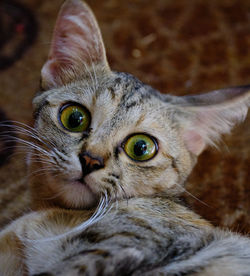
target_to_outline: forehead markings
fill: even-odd
[[[143,121],[145,118],[145,114],[140,111],[138,108],[142,106],[143,102],[150,100],[152,96],[150,92],[151,91],[143,90],[140,91],[140,87],[137,84],[136,89],[126,90],[125,88],[121,97],[120,95],[120,101],[117,105],[116,110],[109,122],[109,131],[105,133],[108,135],[115,129],[119,128],[120,124],[122,124],[122,121],[123,123],[125,116],[128,120],[130,116],[133,116],[133,108],[137,108],[137,111],[141,112],[138,117],[138,119],[133,121],[135,121],[135,127],[139,126]],[[128,117],[126,116],[131,115]],[[132,84],[131,87],[132,89]]]
[[[137,121],[135,126],[138,127],[145,119],[145,114],[144,115],[143,112]]]
[[[119,107],[125,109],[126,112],[128,112],[131,108],[140,106],[150,100],[151,100],[153,95],[149,91],[145,89],[140,89],[144,87],[140,86],[131,86],[130,90],[125,89],[124,93],[121,98],[119,105]]]

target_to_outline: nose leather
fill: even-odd
[[[104,167],[103,159],[99,157],[93,157],[90,153],[86,152],[84,152],[79,155],[79,159],[82,167],[83,177],[92,172],[100,169]]]

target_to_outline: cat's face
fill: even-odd
[[[117,198],[164,193],[171,195],[181,190],[181,185],[193,166],[191,155],[185,148],[179,132],[175,124],[171,98],[162,96],[130,75],[119,73],[112,73],[103,79],[97,80],[97,86],[93,85],[91,79],[80,82],[73,83],[67,86],[45,92],[35,98],[34,102],[37,110],[36,128],[41,136],[50,144],[51,148],[45,147],[51,153],[52,157],[46,157],[53,163],[47,171],[42,184],[58,196],[53,199],[69,207],[87,207],[96,203],[105,190],[111,198]],[[86,155],[90,158],[89,168],[84,167],[82,156]],[[86,117],[83,118],[82,129],[77,116],[84,116],[86,112]]]
[[[181,191],[183,182],[189,174],[199,153],[221,133],[227,132],[232,125],[230,119],[236,119],[246,114],[246,101],[249,97],[248,88],[244,87],[232,89],[196,97],[178,97],[163,95],[128,74],[111,72],[108,66],[100,33],[96,22],[89,8],[79,0],[68,0],[64,5],[60,13],[55,30],[50,55],[42,70],[42,86],[44,90],[34,98],[35,126],[37,132],[39,148],[30,158],[30,169],[34,174],[31,180],[32,195],[35,205],[53,204],[69,208],[86,208],[96,205],[102,194],[107,193],[110,199],[115,199],[138,196],[150,196],[158,194],[175,195]],[[44,173],[42,177],[35,173],[40,170]]]

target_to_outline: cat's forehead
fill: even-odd
[[[95,134],[95,138],[100,140],[105,139],[105,137],[118,135],[122,137],[135,132],[150,132],[150,129],[157,133],[157,129],[164,129],[168,126],[165,115],[167,111],[166,105],[168,101],[166,97],[153,89],[149,86],[144,84],[133,76],[126,73],[113,73],[111,76],[92,82],[92,80],[84,80],[56,89],[45,92],[34,100],[37,109],[41,108],[45,102],[46,106],[43,113],[51,113],[50,118],[56,118],[61,106],[70,102],[80,104],[89,110],[91,117],[91,128]]]
[[[135,105],[137,103],[142,103],[149,99],[153,98],[157,98],[162,100],[160,93],[158,93],[149,86],[144,84],[132,75],[125,73],[114,73],[106,77],[94,80],[92,79],[86,79],[69,84],[60,88],[51,90],[46,96],[49,101],[53,104],[55,104],[59,101],[72,99],[70,100],[81,101],[85,99],[90,102],[90,97],[93,97],[95,99],[102,98],[105,93],[110,95],[112,100],[113,104],[120,102],[119,104],[120,108],[124,106],[128,108]]]
[[[149,86],[144,84],[133,76],[126,73],[114,73],[108,77],[94,80],[90,79],[76,82],[57,89],[55,89],[45,92],[40,96],[39,96],[34,99],[35,109],[39,109],[46,101],[51,108],[57,108],[68,102],[74,102],[83,105],[92,113],[99,113],[100,117],[115,120],[114,117],[119,120],[118,117],[126,118],[130,120],[130,122],[138,118],[139,115],[148,111],[148,115],[155,113],[155,115],[159,112],[158,109],[162,106],[166,107],[167,98],[156,91]]]

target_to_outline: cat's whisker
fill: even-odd
[[[117,190],[116,188],[115,193],[114,201],[116,205],[116,211],[118,208],[118,201],[117,194]]]
[[[9,135],[1,135],[1,137],[5,137],[10,139],[4,141],[9,142],[13,141],[18,142],[27,146],[28,147],[40,152],[41,153],[46,155],[48,156],[52,155],[48,151],[42,148],[36,144],[35,144],[31,142],[18,137],[13,137],[15,136],[10,137]]]
[[[1,125],[7,128],[11,128],[10,130],[6,130],[2,133],[7,133],[14,134],[18,133],[26,135],[26,136],[31,137],[35,139],[39,139],[39,137],[32,132],[22,127],[20,127],[16,125]]]
[[[20,156],[25,155],[25,159],[27,163],[29,161],[31,160],[35,162],[39,162],[39,159],[48,163],[50,163],[54,165],[57,164],[51,158],[47,159],[43,158],[40,157],[43,155],[39,154],[35,154],[33,150],[33,152],[29,151],[29,147],[28,149],[27,146],[15,145],[13,146],[8,146],[3,147],[3,150],[6,150],[15,149],[15,151],[9,154],[8,159],[11,159],[17,156]],[[37,159],[35,158],[37,155]],[[33,157],[30,157],[31,155]],[[30,156],[28,156],[29,154]]]
[[[30,242],[47,242],[60,239],[65,238],[72,234],[78,234],[78,233],[83,231],[88,227],[99,221],[108,212],[109,212],[112,207],[112,203],[110,206],[110,202],[108,198],[107,192],[105,191],[103,196],[100,197],[100,200],[98,205],[96,209],[89,219],[81,224],[75,227],[71,230],[61,234],[46,238],[33,240],[34,239],[25,238],[25,241]]]
[[[182,186],[178,184],[177,184],[182,190],[193,198],[197,201],[206,206],[206,207],[213,208],[207,204],[195,196]]]
[[[34,163],[38,163],[52,165],[52,164],[55,165],[56,163],[51,160],[44,159],[40,158],[39,159],[33,158],[29,158],[29,161],[33,161]]]
[[[56,168],[60,168],[58,163],[52,158],[48,156],[47,155],[43,157],[43,155],[31,151],[29,152],[28,153],[27,151],[23,153],[26,153],[26,161],[29,163],[31,160],[34,163],[38,163],[51,165],[55,167]]]
[[[59,166],[58,162],[52,157],[50,156],[38,154],[39,153],[30,152],[30,156],[27,156],[27,160],[29,161],[40,162],[40,160],[46,162],[50,163],[54,165]]]
[[[36,141],[38,141],[50,149],[53,149],[51,145],[38,137],[38,136],[33,133],[28,132],[30,131],[25,132],[25,130],[19,130],[16,128],[12,129],[14,130],[7,130],[1,133],[0,136],[3,136],[4,138],[4,135],[8,136],[9,134],[10,139],[12,139],[19,138],[14,135],[18,134],[23,135],[29,138],[31,138]]]
[[[128,199],[129,199],[125,191],[125,190],[122,185],[118,182],[118,185],[122,191],[123,195],[124,193],[124,198],[126,199],[127,203],[128,206]]]
[[[40,176],[38,177],[45,176],[47,175],[47,171],[45,172],[46,171],[42,172],[38,173],[40,172],[38,172],[35,174],[29,177],[27,177],[27,181],[29,179],[30,180],[34,178],[35,177],[36,177]]]
[[[48,167],[44,167],[36,170],[31,173],[27,174],[27,177],[30,178],[35,177],[33,176],[38,176],[38,173],[43,172],[49,173],[47,172],[51,171],[49,172],[57,171],[55,170],[50,166],[46,166]]]
[[[52,200],[58,198],[63,195],[64,195],[64,191],[62,190],[58,191],[52,196],[50,197],[42,197],[42,199],[47,200]]]
[[[15,149],[18,151],[12,152],[14,153],[10,154],[10,158],[11,158],[16,155],[23,154],[30,154],[35,155],[35,153],[33,152],[29,152],[30,148],[26,143],[24,146],[20,145],[16,145],[8,146],[3,147],[3,150]],[[4,141],[7,143],[14,142],[14,140],[13,139],[9,139]],[[47,157],[49,157],[48,154],[44,154],[44,153],[42,154],[46,156]],[[42,156],[40,152],[40,155],[36,155],[40,157]],[[18,142],[20,142],[20,140],[15,140]]]
[[[40,161],[38,160],[45,161],[55,164],[56,165],[58,164],[53,160],[55,159],[52,159],[46,156],[43,156],[39,154],[32,152],[28,153],[31,155],[27,157],[29,161],[30,160],[38,162]]]
[[[14,126],[19,125],[28,129],[36,132],[36,129],[24,123],[14,120],[4,120],[6,121],[1,121],[0,126],[2,125],[6,126],[4,125],[9,126]]]
[[[59,171],[57,166],[54,166],[56,165],[49,163],[45,163],[47,164],[44,164],[38,169],[34,171],[32,171],[32,173],[36,172],[38,170],[45,170],[53,172],[52,171],[54,172],[55,171]]]
[[[5,130],[11,132],[13,131],[13,134],[18,133],[23,134],[34,139],[39,141],[48,147],[51,148],[51,146],[57,146],[51,141],[47,141],[46,137],[38,133],[38,132],[35,128],[28,126],[28,125],[21,122],[15,121],[2,121],[0,124],[0,128],[1,126],[4,127],[13,129],[11,130]]]
[[[119,202],[117,198],[115,200],[115,204],[116,208],[115,206],[116,210],[116,212],[119,208]]]
[[[69,160],[68,156],[67,156],[61,152],[56,148],[55,147],[53,154],[54,152],[54,156],[59,157],[62,161],[66,161]]]

